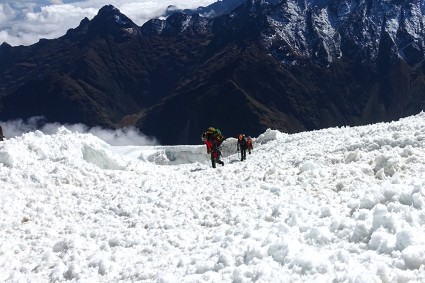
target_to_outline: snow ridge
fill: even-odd
[[[35,131],[0,143],[0,195],[2,202],[0,209],[0,282],[82,281],[87,282],[147,281],[168,282],[418,282],[424,282],[425,252],[425,113],[394,122],[356,127],[333,128],[290,135],[270,129],[254,139],[254,150],[243,163],[239,161],[234,138],[226,139],[224,167],[211,168],[204,146],[161,147],[157,146],[111,146],[91,134],[78,134],[61,127],[56,134],[48,135]]]

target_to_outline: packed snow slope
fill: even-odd
[[[127,146],[113,147],[92,135],[72,132],[63,127],[54,135],[46,135],[38,131],[27,133],[0,143],[0,195],[1,199],[0,224],[0,282],[13,282],[173,282],[425,282],[425,118],[425,113],[395,122],[348,128],[335,128],[289,135],[271,129],[254,139],[254,150],[243,163],[238,160],[235,139],[225,140],[225,165],[212,170],[204,146],[148,147]]]

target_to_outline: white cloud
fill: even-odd
[[[193,8],[201,6],[206,6],[216,1],[214,0],[188,0],[184,1],[168,0],[152,1],[146,0],[106,1],[102,0],[74,1],[70,0],[66,1],[57,0],[41,1],[30,1],[6,0],[5,3],[0,4],[0,43],[6,42],[14,46],[19,45],[29,45],[35,43],[42,38],[50,39],[59,37],[65,34],[68,29],[77,27],[82,19],[87,18],[92,19],[97,13],[100,8],[106,5],[111,4],[118,8],[122,13],[126,15],[138,25],[141,25],[150,19],[160,16],[169,5],[175,5],[180,8]]]
[[[111,145],[121,146],[136,145],[154,145],[158,144],[157,140],[153,137],[146,136],[137,129],[133,127],[130,127],[114,130],[97,127],[89,128],[88,126],[81,124],[68,124],[62,125],[58,123],[49,123],[45,124],[43,117],[33,117],[25,121],[21,119],[13,120],[5,122],[0,122],[2,126],[5,137],[10,138],[16,137],[26,133],[38,130],[47,135],[55,134],[59,128],[63,126],[72,132],[83,133],[89,133],[94,135]]]
[[[16,17],[16,13],[12,7],[6,3],[0,3],[0,25],[1,27],[6,26],[7,23],[12,20]]]

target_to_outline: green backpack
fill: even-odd
[[[224,139],[224,136],[222,135],[220,130],[219,129],[215,129],[213,133],[213,137],[217,140],[220,145]]]

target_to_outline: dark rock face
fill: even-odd
[[[164,144],[197,144],[204,128],[211,126],[220,128],[225,136],[236,136],[240,131],[255,137],[270,128],[290,133],[346,125],[359,125],[392,120],[419,113],[425,105],[424,54],[424,32],[421,19],[425,8],[420,1],[325,1],[321,0],[299,1],[294,0],[282,1],[245,1],[230,13],[213,18],[200,16],[192,11],[177,11],[164,20],[154,19],[139,27],[112,6],[104,6],[93,20],[84,19],[77,28],[69,30],[65,36],[54,40],[43,40],[31,46],[13,47],[5,43],[0,46],[0,120],[44,115],[49,122],[83,123],[89,126],[99,125],[112,128],[134,125],[146,134],[155,136]],[[228,5],[234,5],[236,1],[229,1]]]

